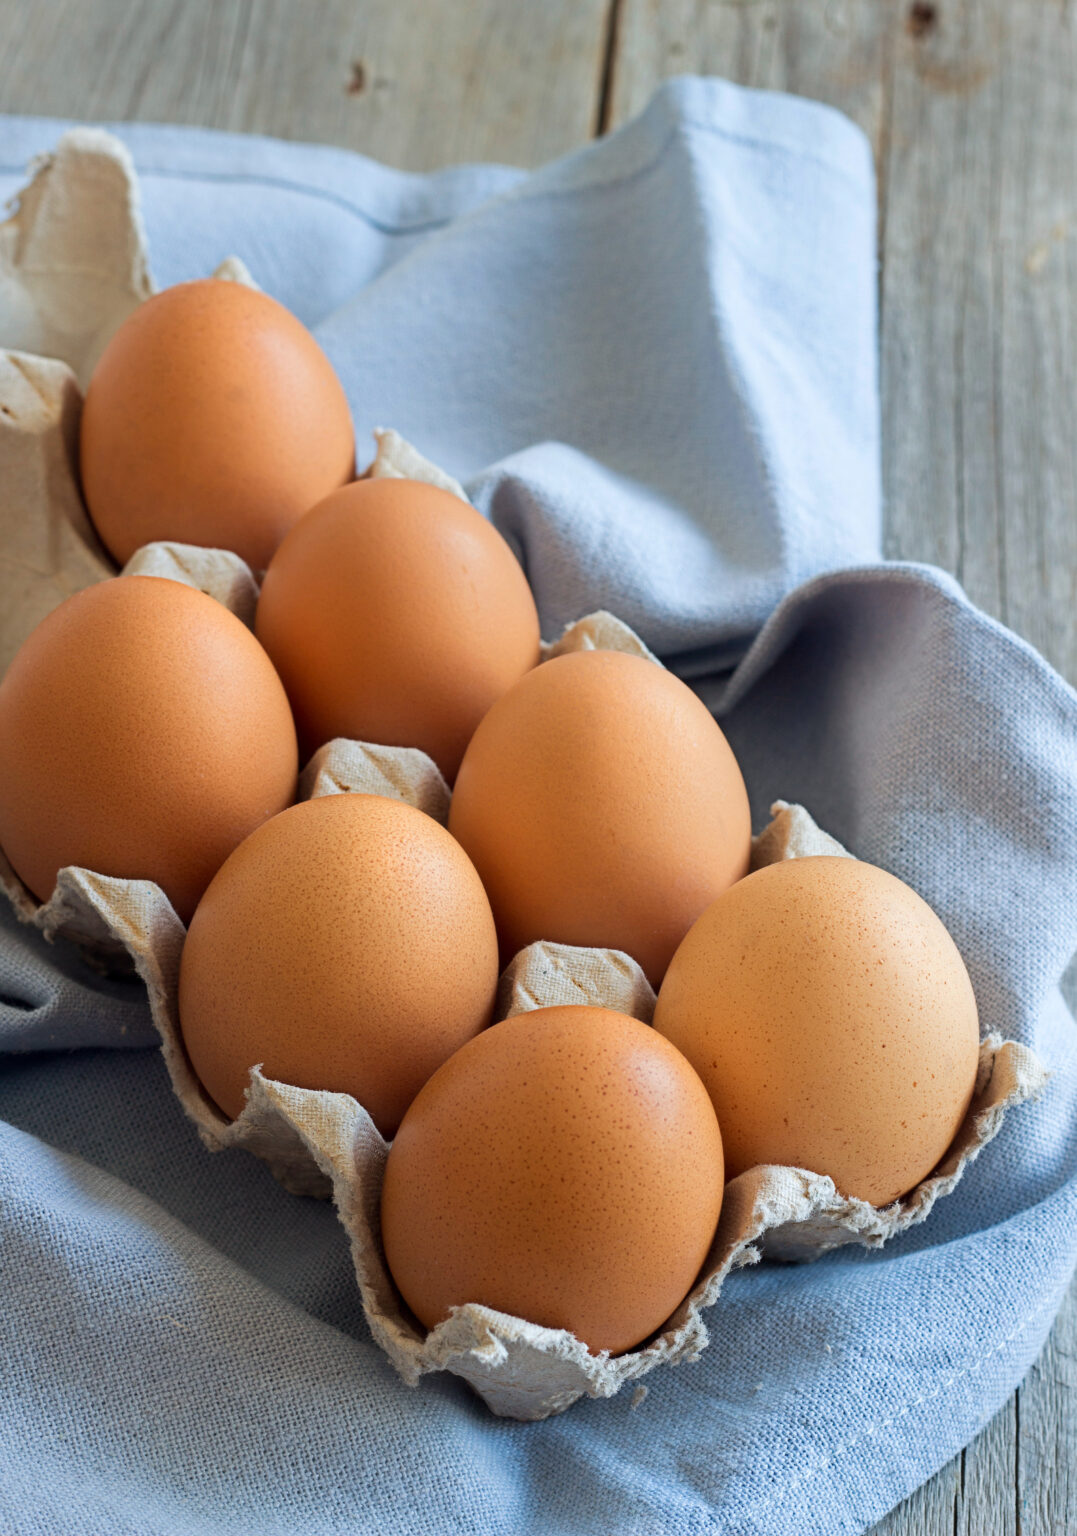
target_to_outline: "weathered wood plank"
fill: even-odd
[[[574,148],[591,134],[604,53],[607,0],[545,0],[541,6],[523,6],[516,0],[364,0],[201,0],[0,0],[0,110],[100,119],[151,119],[265,133],[342,145],[409,169],[422,169],[460,160],[485,158],[530,165]]]
[[[909,557],[929,555],[957,572],[974,598],[1036,644],[1070,679],[1077,679],[1077,465],[1067,372],[1077,351],[1077,305],[1074,301],[1069,228],[1077,185],[1077,37],[1062,6],[949,0],[937,7],[934,23],[896,41],[887,159],[883,296],[883,370],[891,550]]]
[[[1018,1484],[1019,1536],[1072,1536],[1077,1530],[1077,1280],[1043,1352],[1021,1391]]]
[[[962,1472],[955,1502],[954,1536],[1022,1536],[1017,1517],[1016,1476],[1020,1441],[1018,1433],[1020,1397],[1016,1393],[961,1456]],[[1024,1527],[1024,1536],[1033,1536],[1028,1527]]]
[[[964,1453],[951,1461],[932,1478],[873,1528],[870,1536],[954,1536],[957,1531],[955,1515],[961,1495],[961,1485],[964,1461]]]
[[[975,599],[1031,640],[1072,680],[1077,679],[1077,490],[1070,391],[1077,336],[1071,244],[1077,182],[1077,37],[1064,4],[948,2],[906,9],[904,35],[893,42],[890,126],[885,143],[885,236],[883,270],[883,366],[890,552],[934,559],[956,571]],[[1077,1530],[1077,1484],[1068,1470],[1077,1463],[1077,1288],[1073,1289],[1042,1358],[1010,1408],[968,1450],[964,1489],[969,1530],[1047,1533]],[[974,1455],[981,1464],[979,1486],[968,1476]]]
[[[717,74],[757,88],[784,90],[836,104],[859,124],[876,144],[881,141],[886,110],[886,49],[890,40],[889,7],[874,0],[667,0],[622,0],[611,86],[611,124],[617,125],[643,108],[659,80],[684,73]]]
[[[1017,1521],[1015,1484],[1018,1402],[1016,1393],[970,1446],[875,1527],[871,1536],[1021,1536]],[[1031,1536],[1036,1527],[1023,1526],[1024,1536]]]
[[[609,115],[614,125],[640,108],[660,78],[687,70],[720,73],[753,85],[801,92],[834,103],[861,124],[875,145],[879,165],[882,277],[882,376],[889,555],[935,562],[958,574],[975,600],[1027,636],[1072,680],[1077,677],[1077,467],[1066,367],[1077,346],[1077,307],[1072,296],[1077,210],[1077,35],[1065,6],[1040,0],[956,0],[898,5],[882,0],[760,0],[754,4],[706,4],[696,0],[622,0]]]
[[[610,82],[610,122],[615,124],[642,107],[658,79],[688,70],[716,72],[749,84],[817,96],[849,113],[870,135],[879,165],[884,447],[888,555],[936,562],[957,574],[976,601],[1033,641],[1070,680],[1077,680],[1077,481],[1072,360],[1077,353],[1074,239],[1077,233],[1077,37],[1067,6],[1036,0],[954,0],[896,4],[881,0],[761,0],[754,4],[707,4],[697,0],[623,0]],[[879,1536],[985,1536],[1077,1531],[1077,1288],[1073,1290],[1042,1359],[1020,1392],[965,1452],[878,1527]]]

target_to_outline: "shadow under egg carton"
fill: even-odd
[[[994,1036],[983,1042],[975,1099],[940,1168],[904,1198],[882,1211],[839,1195],[830,1179],[791,1167],[757,1167],[729,1182],[714,1243],[692,1292],[649,1342],[621,1356],[592,1355],[574,1336],[468,1303],[426,1335],[403,1305],[385,1265],[379,1234],[380,1191],[388,1147],[361,1106],[347,1095],[299,1089],[252,1071],[245,1110],[230,1123],[201,1089],[184,1052],[175,1001],[185,928],[156,884],[64,868],[49,902],[39,905],[0,855],[0,883],[20,918],[52,938],[70,939],[96,967],[134,969],[145,982],[172,1087],[208,1148],[242,1147],[263,1159],[288,1190],[333,1199],[349,1238],[363,1304],[372,1331],[406,1382],[443,1369],[465,1378],[496,1414],[527,1420],[557,1414],[581,1396],[607,1397],[661,1365],[696,1359],[708,1342],[704,1313],[717,1299],[727,1273],[765,1257],[808,1259],[848,1242],[877,1246],[923,1219],[997,1131],[1007,1110],[1041,1090],[1047,1074],[1030,1050]],[[116,326],[153,291],[133,165],[122,143],[98,129],[78,129],[39,162],[13,216],[0,227],[0,337],[16,350],[0,351],[0,457],[6,490],[0,514],[0,669],[34,625],[69,594],[116,571],[96,539],[78,490],[77,441],[82,384]],[[592,1002],[651,1021],[655,995],[638,965],[623,953],[538,942],[517,956],[501,978],[495,1018],[554,1004]],[[335,740],[320,750],[301,776],[300,795],[361,792],[397,796],[445,822],[450,790],[432,761],[419,751]],[[250,625],[257,600],[257,581],[232,553],[157,543],[135,553],[126,570],[183,581],[213,596]],[[777,803],[770,825],[753,841],[753,868],[786,858],[845,853],[800,807]],[[578,649],[615,649],[656,660],[638,637],[609,613],[588,615],[543,649],[543,659]],[[381,430],[367,475],[422,479],[464,497],[462,487],[391,430]],[[242,262],[232,257],[214,275],[254,284]]]

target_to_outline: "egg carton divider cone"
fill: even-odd
[[[52,938],[73,940],[95,966],[133,968],[144,981],[172,1088],[208,1148],[243,1147],[263,1159],[283,1185],[297,1194],[332,1198],[349,1239],[364,1308],[373,1333],[407,1383],[444,1369],[466,1379],[496,1414],[532,1421],[561,1411],[581,1396],[607,1397],[661,1365],[697,1359],[708,1343],[705,1316],[730,1270],[770,1257],[806,1260],[848,1242],[876,1247],[923,1219],[999,1129],[1008,1110],[1042,1090],[1047,1074],[1031,1051],[993,1035],[982,1043],[976,1091],[968,1114],[943,1163],[912,1192],[883,1211],[839,1195],[830,1179],[791,1167],[757,1167],[729,1182],[712,1250],[689,1296],[649,1343],[618,1357],[591,1354],[574,1336],[468,1303],[426,1335],[407,1312],[386,1269],[379,1236],[380,1191],[388,1147],[364,1109],[347,1095],[295,1088],[252,1070],[246,1106],[236,1122],[228,1122],[198,1084],[183,1047],[175,999],[185,928],[161,890],[153,882],[113,878],[78,868],[63,869],[51,900],[38,904],[0,853],[0,883],[19,917]],[[100,129],[76,129],[36,164],[13,216],[0,229],[0,369],[0,454],[6,497],[0,512],[0,670],[36,623],[74,591],[116,573],[96,538],[80,496],[76,464],[81,390],[111,333],[153,291],[134,168],[123,144]],[[655,996],[638,964],[620,952],[537,942],[515,957],[500,980],[496,1018],[562,1003],[594,1003],[651,1021]],[[396,796],[445,823],[450,791],[435,765],[420,751],[335,740],[320,749],[301,775],[300,794],[367,793]],[[135,553],[126,570],[187,582],[251,623],[258,593],[254,575],[235,554],[176,544],[153,544]],[[770,825],[753,841],[752,867],[822,853],[850,856],[799,807],[777,802]],[[616,649],[656,660],[637,636],[611,614],[588,614],[543,649],[543,658],[584,649]],[[464,497],[463,488],[392,430],[379,430],[369,475],[422,479]],[[224,261],[214,276],[255,285],[242,261]]]

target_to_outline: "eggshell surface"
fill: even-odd
[[[383,1135],[391,1136],[417,1090],[449,1055],[490,1021],[497,979],[497,948],[492,915],[478,876],[463,852],[439,823],[403,802],[372,795],[339,794],[300,803],[267,823],[237,849],[210,885],[191,923],[181,961],[179,996],[180,1025],[193,1068],[212,1099],[232,1118],[240,1114],[251,1067],[260,1063],[265,1075],[300,1087],[349,1093],[367,1110]]]
[[[294,520],[354,474],[354,436],[348,403],[335,371],[311,334],[288,310],[267,295],[235,282],[210,279],[170,287],[139,306],[112,337],[94,372],[86,396],[79,436],[83,489],[97,533],[120,565],[146,542],[171,540],[235,551],[256,571],[263,569]]]
[[[718,899],[693,926],[671,963],[658,998],[654,1026],[681,1050],[706,1083],[722,1127],[730,1178],[759,1164],[786,1164],[830,1176],[841,1194],[884,1206],[927,1177],[946,1152],[968,1109],[976,1078],[979,1032],[976,998],[960,953],[941,921],[921,897],[893,875],[856,859],[813,857],[779,862],[750,875]]]
[[[71,596],[41,622],[22,645],[0,685],[0,845],[17,874],[41,901],[51,896],[59,868],[76,864],[100,874],[157,881],[185,922],[219,866],[247,835],[294,799],[297,771],[296,736],[286,696],[271,663],[249,630],[223,606],[193,587],[158,577],[129,576],[107,580]]]
[[[539,660],[539,619],[524,573],[504,539],[476,510],[447,491],[415,481],[387,478],[359,481],[335,493],[301,520],[278,550],[265,577],[255,628],[286,684],[306,754],[335,737],[423,749],[451,782],[472,732],[490,705]]]
[[[454,1305],[473,1302],[576,1335],[593,1352],[623,1353],[663,1325],[691,1288],[715,1234],[723,1190],[722,1140],[706,1090],[681,1055],[645,1024],[614,1011],[583,1006],[546,1008],[511,1017],[469,1042],[432,1077],[407,1112],[389,1155],[382,1192],[381,1223],[387,1263],[404,1299],[426,1328],[436,1326]]]
[[[704,908],[748,869],[751,830],[748,798],[738,765],[718,724],[687,686],[653,661],[607,650],[564,655],[538,666],[490,709],[470,743],[456,780],[449,827],[471,856],[487,888],[499,930],[503,964],[527,944],[540,940],[619,949],[633,956],[657,986],[677,945]]]

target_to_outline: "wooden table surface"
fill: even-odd
[[[935,562],[956,574],[975,601],[1032,641],[1072,681],[1077,681],[1077,169],[1077,17],[1063,0],[400,0],[0,0],[0,111],[189,123],[339,144],[406,168],[424,169],[463,159],[492,159],[530,165],[561,154],[639,112],[660,79],[684,72],[711,73],[830,101],[863,126],[875,149],[879,184],[881,355],[888,556]],[[1077,1287],[1027,1382],[966,1451],[876,1528],[876,1536],[1073,1536],[1077,1531]]]

